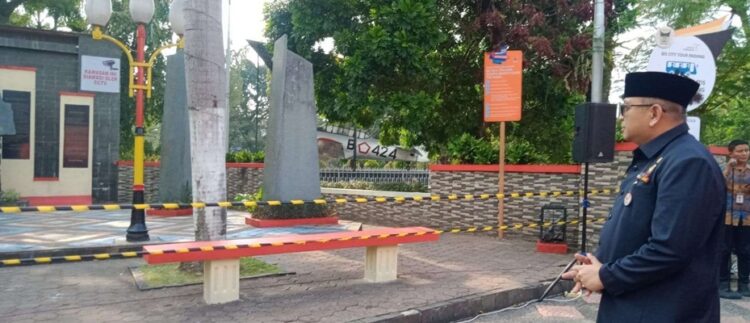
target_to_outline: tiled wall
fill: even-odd
[[[230,200],[239,193],[254,193],[260,188],[263,176],[263,169],[258,167],[249,167],[241,165],[236,165],[228,164],[227,169],[227,195]],[[162,202],[176,202],[174,201],[159,201],[159,165],[154,163],[147,163],[144,172],[145,200],[147,203]],[[121,162],[118,168],[118,203],[130,203],[132,200],[132,184],[133,166]]]

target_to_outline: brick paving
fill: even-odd
[[[600,297],[595,294],[591,297],[587,297],[575,299],[567,299],[560,297],[553,298],[550,304],[541,305],[537,304],[533,304],[519,309],[508,310],[498,313],[488,313],[475,319],[469,318],[458,322],[463,323],[502,323],[506,322],[519,323],[555,322],[558,323],[591,323],[596,321],[597,311],[599,303]],[[744,298],[740,300],[721,300],[721,322],[728,323],[733,323],[750,322],[750,298]]]
[[[145,321],[150,322],[220,322],[241,321],[264,322],[341,322],[367,319],[478,294],[535,286],[554,277],[568,261],[569,256],[534,253],[534,243],[514,239],[501,240],[481,235],[442,235],[441,242],[401,246],[399,257],[399,281],[377,284],[362,281],[364,250],[357,249],[265,256],[260,259],[279,265],[283,269],[297,274],[242,281],[240,301],[221,305],[204,305],[201,285],[145,291],[138,291],[127,268],[144,262],[140,259],[121,260],[0,268],[0,293],[13,296],[0,298],[0,319],[11,322],[103,322]]]
[[[107,246],[139,246],[125,241],[125,233],[130,223],[130,210],[125,210],[113,211],[68,212],[40,213],[0,214],[0,259],[5,259],[3,253],[35,253],[44,254],[45,250],[64,248],[93,248]],[[244,220],[245,212],[229,210],[227,218],[227,238],[248,238],[278,234],[298,234],[332,232],[359,228],[359,223],[343,221],[338,226],[303,226],[291,228],[257,229],[245,225]],[[192,216],[174,217],[161,217],[147,216],[146,222],[151,239],[150,243],[162,243],[180,241],[189,241],[194,239]]]

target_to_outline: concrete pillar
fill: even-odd
[[[189,123],[189,114],[187,106],[187,88],[185,76],[185,61],[183,49],[178,49],[176,53],[167,58],[167,77],[165,91],[160,143],[161,149],[161,157],[159,183],[159,202],[192,202],[191,195],[192,188],[191,171],[191,159]]]
[[[287,37],[283,36],[275,42],[270,102],[270,111],[268,124],[263,186],[264,186],[264,200],[275,200],[288,201],[292,199],[312,200],[321,197],[320,186],[317,141],[317,115],[315,105],[312,64],[303,58],[287,49]]]
[[[364,280],[371,282],[385,282],[397,280],[397,254],[398,248],[397,244],[392,246],[375,246],[367,247],[365,258],[365,273]]]
[[[204,284],[204,301],[208,304],[220,304],[239,300],[239,287],[240,263],[239,259],[231,259],[229,260],[221,260],[205,261],[203,265],[204,267]]]

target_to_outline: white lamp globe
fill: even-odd
[[[130,0],[129,7],[131,18],[134,22],[141,24],[146,24],[150,22],[154,14],[155,8],[153,0]]]
[[[184,16],[183,12],[184,4],[184,0],[173,0],[170,8],[169,15],[169,19],[171,28],[176,34],[181,36],[184,35],[185,30],[184,23]]]
[[[86,0],[84,9],[86,16],[86,20],[88,24],[100,26],[105,26],[108,22],[111,16],[112,11],[111,0]]]

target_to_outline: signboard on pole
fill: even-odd
[[[520,121],[521,117],[522,103],[522,70],[523,56],[521,51],[515,50],[502,50],[497,52],[485,53],[484,62],[484,108],[483,110],[484,122]]]
[[[522,52],[517,50],[510,51],[505,47],[498,51],[485,53],[484,58],[484,99],[483,110],[484,122],[500,122],[499,141],[498,194],[504,194],[505,143],[505,121],[520,121],[522,108],[522,79],[523,57]],[[504,204],[503,199],[498,199],[498,226],[504,225]],[[498,237],[503,239],[504,233],[499,229]]]
[[[698,101],[692,103],[687,107],[687,111],[691,111],[697,108],[707,100],[713,89],[716,77],[716,64],[712,53],[709,47],[700,39],[694,36],[685,36],[683,37],[674,37],[671,42],[670,46],[666,48],[656,47],[651,54],[648,67],[648,71],[655,71],[681,75],[691,78],[700,84],[698,92],[702,98]]]
[[[81,90],[95,92],[120,93],[120,59],[116,58],[81,55]]]

